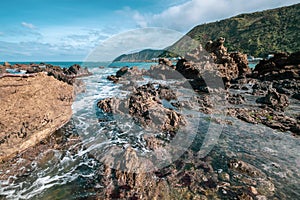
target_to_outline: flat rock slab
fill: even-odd
[[[6,77],[0,78],[0,161],[6,159],[35,145],[46,138],[69,121],[72,115],[72,111],[71,107],[73,100],[73,87],[67,84],[43,73],[40,73],[33,77]]]

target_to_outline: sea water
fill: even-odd
[[[63,199],[67,200],[72,199],[84,199],[97,197],[94,188],[101,189],[103,186],[96,181],[100,178],[97,170],[101,167],[101,163],[95,158],[103,153],[104,149],[115,144],[121,144],[138,143],[138,140],[133,140],[130,134],[115,135],[111,132],[107,132],[107,127],[98,121],[97,116],[97,108],[96,103],[101,99],[112,97],[122,98],[127,94],[120,89],[121,85],[112,83],[105,78],[109,75],[115,74],[118,69],[123,66],[137,66],[148,69],[153,63],[88,63],[78,63],[87,68],[94,74],[88,77],[79,78],[85,83],[86,92],[78,94],[72,106],[73,112],[72,122],[75,124],[75,131],[81,138],[80,144],[85,148],[80,148],[76,154],[71,153],[71,149],[66,151],[52,150],[52,155],[47,162],[42,165],[36,164],[37,160],[32,162],[34,167],[29,176],[21,177],[10,177],[10,179],[5,181],[0,181],[0,199]],[[214,150],[217,154],[237,157],[243,159],[265,172],[275,184],[276,188],[286,194],[288,199],[295,199],[299,197],[300,163],[300,141],[289,134],[276,131],[262,125],[254,125],[245,123],[237,119],[228,118],[232,123],[222,127],[221,134],[216,142]],[[200,119],[198,132],[204,134],[209,125],[207,121],[208,116],[201,114]],[[62,63],[56,62],[50,62],[50,64],[68,67],[76,62],[67,62]],[[222,170],[224,166],[220,165],[218,170]],[[94,158],[90,156],[94,154]]]

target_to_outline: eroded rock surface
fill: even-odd
[[[0,125],[0,160],[13,155],[35,145],[68,122],[72,114],[71,106],[73,101],[73,87],[52,77],[42,73],[35,74],[35,76],[26,78],[18,77],[6,77],[0,78],[0,100],[1,98],[0,113],[1,118]]]

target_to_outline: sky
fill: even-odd
[[[227,18],[243,13],[247,13],[296,4],[300,0],[185,0],[10,0],[1,2],[0,23],[0,61],[84,61],[97,50],[101,60],[108,61],[118,54],[126,53],[145,48],[163,48],[169,46],[190,30],[197,25]]]

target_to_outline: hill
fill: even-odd
[[[184,37],[167,49],[168,51],[159,56],[163,57],[174,56],[174,54],[184,55],[188,51],[195,48],[193,47],[198,43],[205,45],[210,40],[214,40],[220,37],[226,38],[225,46],[228,48],[228,51],[238,51],[258,57],[263,57],[272,52],[294,52],[300,50],[300,4],[295,4],[295,5],[247,14],[243,14],[227,19],[211,23],[199,25],[195,27],[190,31]],[[186,41],[191,39],[195,40],[193,45],[186,44]]]
[[[122,62],[139,61],[147,61],[152,59],[153,58],[157,58],[157,57],[165,52],[164,50],[158,50],[146,49],[139,52],[130,54],[124,54],[116,58],[113,62]]]
[[[196,48],[199,44],[205,45],[210,40],[215,40],[220,37],[226,38],[225,45],[228,49],[228,51],[239,51],[257,57],[264,57],[270,53],[281,52],[289,52],[291,53],[300,50],[300,4],[295,4],[295,5],[284,7],[258,12],[246,14],[241,14],[231,18],[211,23],[196,26],[177,42],[164,50],[153,50],[147,49],[137,53],[119,56],[116,61],[140,60],[148,60],[155,57],[177,57],[178,55],[183,56],[189,51]]]

